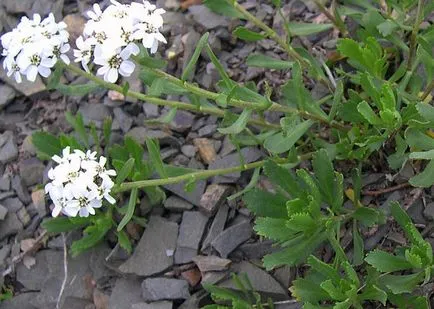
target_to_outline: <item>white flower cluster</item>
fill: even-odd
[[[48,193],[55,206],[52,212],[52,217],[57,217],[61,212],[68,216],[73,217],[79,216],[84,217],[95,214],[95,208],[100,208],[102,205],[102,200],[106,199],[109,203],[114,204],[115,200],[110,194],[114,184],[110,176],[116,176],[116,171],[105,169],[106,158],[101,156],[97,162],[96,152],[87,151],[86,153],[79,150],[71,151],[70,147],[67,147],[63,150],[62,157],[56,155],[51,158],[58,164],[49,170],[48,176],[52,181],[45,186],[45,192]]]
[[[74,50],[75,62],[80,62],[85,70],[89,71],[88,65],[93,57],[93,63],[100,66],[97,71],[98,75],[104,76],[104,80],[113,83],[117,81],[119,74],[127,77],[131,75],[135,68],[135,64],[129,60],[130,56],[139,54],[139,49],[138,44],[142,43],[145,48],[149,48],[151,53],[155,53],[158,47],[159,42],[167,43],[166,40],[159,30],[163,25],[163,19],[161,15],[166,11],[163,9],[158,9],[147,1],[141,3],[135,2],[125,5],[113,0],[111,0],[111,4],[103,12],[98,4],[93,4],[93,10],[87,13],[90,19],[86,24],[84,30],[83,35],[77,39],[76,44],[78,49]]]
[[[64,62],[69,63],[69,59],[65,54],[70,48],[68,41],[69,35],[66,30],[66,25],[64,22],[56,23],[53,14],[42,20],[40,14],[34,14],[32,19],[23,16],[17,27],[2,36],[1,41],[3,47],[2,56],[5,56],[3,66],[9,76],[14,75],[15,80],[19,83],[22,81],[21,73],[25,75],[29,81],[34,82],[39,72],[42,77],[47,77],[51,74],[51,70],[60,57]]]

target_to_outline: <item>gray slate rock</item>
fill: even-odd
[[[1,222],[0,227],[0,240],[1,240],[11,235],[13,235],[17,233],[23,229],[23,226],[17,215],[14,213],[10,212],[6,214],[5,219]]]
[[[169,301],[162,301],[158,302],[146,303],[141,303],[133,304],[131,307],[131,309],[172,309],[173,307],[173,303]]]
[[[161,139],[162,140],[169,138],[170,136],[169,134],[163,131],[159,130],[150,130],[144,127],[135,127],[126,133],[126,136],[132,137],[134,139],[139,143],[143,145],[148,138],[155,138],[159,140],[161,145],[162,143]]]
[[[178,110],[175,115],[173,119],[170,123],[170,128],[174,131],[181,133],[182,133],[191,128],[194,120],[195,119],[195,115],[189,112],[181,110]]]
[[[265,271],[246,261],[243,261],[232,266],[231,270],[239,274],[245,273],[248,277],[252,285],[253,289],[261,294],[266,297],[270,297],[274,300],[285,300],[289,298],[286,290],[282,288],[280,284],[269,274]],[[218,286],[229,288],[236,290],[237,289],[232,280],[230,279],[219,284]]]
[[[167,278],[151,278],[145,279],[142,283],[142,296],[145,301],[173,300],[186,299],[190,297],[189,288],[188,282],[184,280],[173,279]]]
[[[423,212],[424,216],[429,220],[434,220],[434,202],[432,202],[427,204]]]
[[[102,104],[95,104],[85,103],[80,105],[79,111],[83,116],[83,120],[86,125],[87,125],[91,122],[95,122],[96,126],[102,124],[105,119],[109,117],[111,117],[110,109],[106,106]]]
[[[175,254],[175,263],[179,264],[187,263],[193,260],[191,259],[196,256],[198,251],[199,245],[203,235],[205,227],[209,219],[200,212],[196,211],[184,211],[183,216],[179,231],[179,234],[177,242],[177,248]]]
[[[133,279],[117,278],[116,282],[109,300],[109,309],[122,309],[131,308],[133,304],[141,303],[143,300],[141,296],[142,292],[140,280]]]
[[[8,209],[4,206],[1,204],[0,205],[0,220],[4,220],[8,212]]]
[[[186,192],[184,186],[186,185],[183,183],[179,183],[167,185],[163,187],[168,190],[191,203],[196,206],[200,206],[200,200],[205,190],[206,182],[205,180],[198,180],[192,192]]]
[[[12,198],[7,198],[2,201],[1,203],[7,208],[9,212],[17,213],[24,205],[19,199],[15,197],[10,197]]]
[[[31,197],[28,191],[24,186],[22,179],[19,175],[15,175],[12,179],[12,183],[11,181],[12,186],[18,197],[24,204],[27,204],[31,202]]]
[[[9,175],[5,174],[4,175],[0,177],[0,191],[6,191],[10,190],[10,179]]]
[[[221,15],[218,15],[209,10],[205,5],[192,5],[194,6],[190,6],[189,10],[193,15],[193,19],[207,29],[213,29],[219,27],[225,27],[229,25],[229,22],[227,18]]]
[[[0,95],[1,93],[0,100],[0,110],[1,110],[5,107],[15,98],[16,94],[15,90],[11,87],[10,86],[5,84],[1,84],[0,87]]]
[[[94,309],[96,308],[94,304],[89,300],[84,299],[75,297],[66,297],[62,307],[60,308],[63,309]]]
[[[118,122],[122,131],[125,133],[129,131],[131,128],[133,123],[133,119],[126,113],[120,108],[118,107],[113,110],[113,111],[115,118]]]
[[[33,158],[26,159],[22,161],[20,161],[19,165],[21,178],[22,178],[25,185],[28,186],[39,184],[42,182],[43,175],[44,169],[45,171],[45,166],[40,160],[35,157],[31,157]]]
[[[201,255],[194,257],[193,260],[199,269],[202,273],[212,271],[222,271],[228,269],[229,265],[231,264],[231,260],[227,259],[220,258],[216,256],[199,256]]]
[[[252,231],[252,227],[249,221],[245,221],[237,224],[230,227],[226,229],[221,233],[212,241],[211,245],[220,253],[221,257],[225,258],[234,250],[240,245],[251,237]]]
[[[218,209],[217,213],[214,218],[210,228],[209,229],[208,233],[202,245],[202,251],[204,251],[211,243],[224,229],[228,215],[229,207],[225,204],[218,208]]]
[[[193,205],[185,200],[173,195],[172,195],[164,201],[164,206],[167,210],[174,211],[184,211],[191,210],[193,207]]]
[[[149,223],[132,256],[124,263],[119,268],[120,271],[126,273],[133,273],[140,276],[148,276],[159,273],[165,270],[169,267],[173,265],[173,254],[175,250],[178,233],[178,226],[176,223],[168,221],[158,216],[152,216],[149,221]]]
[[[30,292],[28,293],[22,293],[16,296],[15,296],[11,299],[0,302],[0,309],[40,309],[33,305],[33,301],[37,296],[40,293],[34,292]]]
[[[217,125],[213,124],[209,125],[207,125],[203,127],[198,130],[198,136],[201,137],[208,137],[212,135],[216,132],[217,128]]]
[[[1,69],[0,72],[0,79],[6,83],[11,86],[17,91],[28,97],[34,94],[39,93],[46,90],[46,87],[39,75],[36,78],[35,82],[29,82],[24,76],[21,83],[17,83],[13,77],[14,76],[8,77],[5,70]],[[34,0],[25,0],[21,1],[9,0],[7,2],[16,4],[23,3],[27,2],[31,4]]]
[[[16,159],[18,155],[18,150],[14,136],[12,132],[11,131],[7,131],[2,134],[0,134],[0,163],[6,164]]]
[[[224,203],[231,192],[231,187],[224,185],[214,184],[210,184],[207,188],[205,192],[202,196],[200,202],[200,210],[204,212],[207,216],[211,216],[215,214],[221,205]]]

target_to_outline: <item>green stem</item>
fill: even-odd
[[[238,166],[220,169],[206,170],[190,173],[183,175],[177,176],[161,179],[154,179],[123,183],[119,186],[115,192],[121,192],[128,191],[134,188],[140,188],[165,185],[183,182],[188,181],[195,181],[209,178],[215,176],[229,174],[231,173],[244,171],[261,167],[266,163],[266,160],[263,160],[255,162]],[[298,163],[311,157],[312,153],[307,153],[298,157]],[[287,160],[283,158],[277,158],[273,160],[279,164],[287,163]]]
[[[339,22],[333,14],[332,15],[328,9],[318,0],[314,0],[314,1],[316,5],[319,9],[335,26],[342,34],[343,37],[347,37],[348,36],[348,32],[345,27],[345,25]]]
[[[166,106],[179,109],[192,111],[194,112],[215,115],[219,117],[224,117],[225,113],[226,112],[216,107],[205,107],[177,101],[167,100],[156,97],[151,96],[138,92],[128,90],[126,94],[128,97],[135,98],[139,100],[148,102],[155,105]],[[124,93],[124,89],[120,86],[103,80],[90,73],[84,71],[77,67],[73,65],[64,65],[67,69],[92,81],[104,88],[116,91],[120,93]],[[280,129],[280,125],[273,124],[263,120],[255,119],[249,119],[248,123],[252,125],[256,125],[272,129]],[[206,93],[208,91],[200,89]],[[166,75],[170,76],[169,74]]]
[[[415,56],[417,47],[417,36],[419,29],[419,27],[422,21],[423,15],[422,17],[423,5],[424,0],[419,0],[418,2],[416,16],[415,23],[412,30],[410,37],[410,44],[408,60],[407,65],[407,70],[411,69],[413,64],[413,60]]]
[[[153,73],[162,78],[164,78],[172,83],[200,96],[207,98],[211,100],[216,101],[221,94],[210,91],[201,88],[191,83],[183,81],[161,70],[147,67],[142,68]],[[271,111],[282,112],[288,114],[296,114],[305,119],[310,119],[323,124],[337,129],[345,132],[349,130],[346,126],[341,124],[337,122],[331,121],[331,122],[326,119],[316,115],[314,115],[306,111],[302,111],[297,109],[286,106],[281,105],[273,101],[271,105],[267,110]],[[262,109],[264,108],[256,103],[231,98],[227,104],[234,107],[254,109],[255,110]]]
[[[429,96],[434,89],[434,79],[427,87],[423,94],[422,93],[421,100],[423,101]]]

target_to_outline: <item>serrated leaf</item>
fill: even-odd
[[[285,136],[282,132],[278,133],[267,138],[264,143],[264,147],[269,151],[274,154],[278,154],[283,153],[291,149],[295,144],[307,131],[312,126],[314,122],[311,120],[307,120],[302,122],[294,127],[293,131],[289,134]]]
[[[307,213],[298,213],[291,216],[287,223],[287,227],[292,230],[296,232],[310,232],[315,230],[318,226],[317,222]]]
[[[239,26],[231,33],[235,36],[240,39],[251,42],[257,41],[262,39],[266,38],[266,35],[256,32],[250,30],[242,26]]]
[[[88,226],[85,230],[85,235],[81,239],[74,242],[71,246],[71,250],[72,256],[76,256],[89,249],[97,245],[101,241],[103,240],[105,236],[112,226],[112,217],[105,217],[103,218],[97,219],[94,225]]]
[[[391,272],[409,269],[411,269],[414,267],[403,257],[396,256],[384,251],[379,250],[375,250],[368,253],[365,259],[366,262],[371,265],[379,271],[382,272]]]
[[[321,288],[328,293],[333,300],[343,301],[344,300],[347,298],[346,296],[341,289],[334,284],[333,284],[332,280],[329,279],[322,282],[320,285]]]
[[[279,194],[275,194],[257,189],[253,189],[246,194],[243,199],[249,209],[258,216],[266,217],[281,218],[285,218],[287,213],[286,210],[286,199],[283,195]]]
[[[206,32],[200,39],[198,42],[191,58],[185,67],[181,76],[181,80],[185,81],[190,78],[194,71],[196,67],[196,64],[203,49],[206,45],[208,42],[209,32]]]
[[[371,107],[366,101],[363,101],[358,104],[357,109],[359,112],[370,124],[375,125],[380,125],[382,124],[382,120],[377,116]]]
[[[266,217],[258,217],[255,222],[254,229],[258,235],[263,236],[276,241],[283,242],[289,240],[293,235],[293,231],[286,226],[287,220],[285,219]]]
[[[121,248],[122,248],[129,254],[133,253],[132,252],[132,245],[130,240],[127,234],[123,231],[119,231],[117,234],[118,238],[118,242]]]
[[[395,294],[408,293],[412,293],[416,288],[423,280],[424,275],[423,272],[407,275],[386,275],[380,278],[380,282],[383,284]]]
[[[280,70],[287,69],[291,68],[293,66],[294,62],[278,59],[268,56],[261,54],[253,54],[248,56],[246,63],[248,66],[272,69]]]
[[[59,155],[62,151],[61,143],[58,138],[53,135],[49,133],[44,132],[36,132],[32,134],[31,142],[35,147],[37,151],[39,156],[40,156],[44,159],[51,159],[51,157],[55,155]]]
[[[331,161],[326,150],[325,149],[321,149],[315,153],[313,157],[312,163],[315,175],[318,180],[319,188],[325,200],[329,205],[333,205],[335,197],[336,199],[335,192],[336,182],[335,180],[334,169]]]
[[[387,300],[387,293],[376,286],[374,285],[368,285],[358,297],[361,300],[373,300],[380,301],[385,307]]]
[[[65,217],[58,217],[54,218],[47,219],[42,222],[42,227],[48,231],[46,232],[53,233],[58,233],[67,232],[78,229],[82,228],[90,223],[90,218],[80,217],[71,218]]]
[[[290,32],[292,36],[306,36],[317,33],[325,31],[330,29],[333,28],[333,24],[321,24],[307,23],[289,22],[288,25]]]
[[[164,165],[161,157],[159,144],[157,139],[146,139],[146,144],[149,155],[150,160],[153,166],[159,175],[163,178],[167,178],[168,177],[164,167]]]
[[[303,278],[299,278],[293,281],[293,285],[290,289],[292,296],[296,298],[299,301],[307,302],[312,303],[318,303],[319,301],[330,300],[331,298],[318,284],[310,280]],[[317,308],[315,305],[309,308]]]
[[[117,230],[118,232],[122,230],[129,222],[133,216],[134,214],[137,198],[138,194],[138,190],[137,188],[133,188],[131,191],[130,197],[129,200],[127,207],[127,211],[125,215],[122,219],[117,228]]]
[[[366,207],[358,207],[353,214],[353,218],[358,220],[364,225],[368,227],[382,222],[384,221],[384,214],[382,213],[378,210]]]
[[[310,255],[307,261],[307,262],[310,267],[316,271],[320,273],[327,278],[330,278],[333,282],[337,283],[340,281],[341,277],[337,270],[335,268],[324,262],[315,257],[316,256]]]
[[[238,134],[242,132],[245,128],[250,117],[252,113],[252,111],[248,109],[244,109],[240,116],[238,118],[231,126],[224,128],[219,128],[218,131],[223,134]]]

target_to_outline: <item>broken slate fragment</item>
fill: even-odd
[[[166,189],[170,191],[180,197],[186,200],[196,206],[199,206],[200,202],[200,200],[205,190],[206,185],[206,181],[202,180],[200,180],[195,183],[194,187],[191,192],[190,190],[189,192],[185,191],[185,183],[179,183],[162,186]]]
[[[159,301],[161,302],[143,303],[132,304],[131,309],[172,309],[173,307],[173,303],[169,301]]]
[[[249,221],[245,221],[237,224],[230,227],[226,229],[221,233],[213,240],[211,244],[213,248],[214,248],[220,253],[221,257],[225,258],[234,250],[241,244],[246,241],[251,237],[252,231],[252,227]]]
[[[191,259],[196,256],[198,251],[199,245],[203,235],[205,227],[208,221],[208,217],[207,217],[198,211],[184,211],[183,216],[179,231],[179,236],[177,242],[177,247],[175,253],[175,263],[179,264],[187,263],[193,260]]]
[[[1,204],[0,205],[0,220],[4,220],[8,212],[8,209],[4,206]]]
[[[220,258],[216,256],[202,256],[201,255],[194,257],[193,260],[201,272],[218,271],[222,271],[228,269],[229,265],[231,264],[231,260],[227,259]]]
[[[1,240],[9,236],[17,233],[23,229],[23,225],[22,224],[15,213],[8,212],[5,217],[5,219],[1,222],[0,227],[0,240]]]
[[[188,281],[176,279],[166,278],[147,278],[142,283],[142,296],[145,301],[173,300],[186,299],[190,297]]]
[[[218,208],[218,209],[217,213],[214,218],[205,240],[203,242],[201,251],[202,250],[203,251],[208,248],[210,244],[224,229],[228,214],[229,208],[226,204],[225,204]]]
[[[109,300],[109,309],[122,309],[131,308],[133,304],[139,303],[143,301],[141,297],[141,285],[139,280],[132,279],[118,278],[116,282]]]
[[[2,134],[0,134],[0,163],[6,164],[16,159],[18,155],[18,150],[14,136],[12,132],[13,131],[7,131]]]
[[[278,281],[265,271],[246,261],[243,261],[232,266],[231,270],[239,274],[245,273],[252,285],[253,289],[258,292],[265,297],[269,297],[275,300],[285,300],[289,298],[286,290],[282,288]],[[234,284],[233,280],[230,279],[218,284],[218,286],[232,289],[237,290],[236,286]]]
[[[139,276],[148,276],[159,273],[165,270],[173,264],[173,253],[176,247],[176,243],[178,234],[178,226],[176,223],[168,221],[158,216],[152,216],[143,235],[134,251],[133,255],[124,263],[119,268],[120,271],[126,273],[133,273]]]
[[[231,192],[231,187],[229,186],[216,184],[212,184],[207,187],[205,192],[202,196],[200,202],[200,208],[206,215],[211,216],[215,214],[220,206],[224,203]]]
[[[181,211],[191,210],[193,207],[193,205],[185,200],[173,195],[172,195],[164,201],[164,207],[169,210],[172,211],[176,211],[183,212]]]

